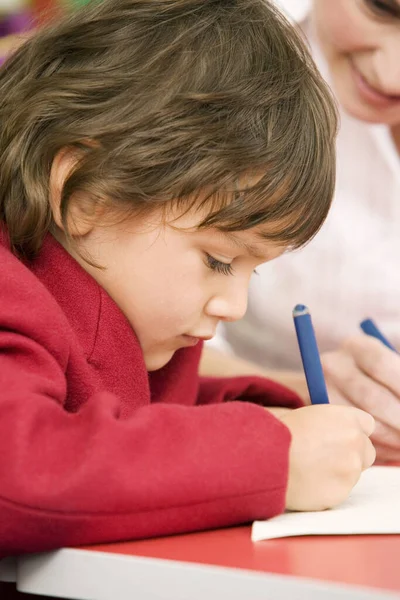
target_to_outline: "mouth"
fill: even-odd
[[[184,334],[180,337],[184,339],[185,345],[186,346],[193,346],[197,345],[200,341],[206,341],[211,339],[214,337],[214,333],[213,335],[200,336],[193,336]]]
[[[381,109],[394,107],[392,106],[400,105],[400,95],[390,95],[380,91],[370,84],[364,76],[359,72],[354,63],[350,61],[352,72],[354,82],[359,95],[364,101],[373,106]]]

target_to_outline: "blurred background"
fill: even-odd
[[[88,2],[88,0],[0,0],[0,62],[15,44],[17,37],[29,31],[33,26],[45,21],[53,15],[61,13],[65,11],[72,10],[76,7]]]
[[[21,36],[28,35],[30,30],[35,26],[37,26],[54,16],[73,9],[88,2],[90,0],[0,0],[0,64],[2,63],[11,50],[17,46]]]

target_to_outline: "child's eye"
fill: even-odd
[[[366,3],[371,10],[375,13],[381,16],[391,16],[398,17],[400,16],[400,12],[397,7],[393,5],[393,2],[387,2],[384,0],[365,0]]]
[[[232,275],[233,271],[232,265],[227,263],[222,262],[216,259],[207,253],[206,254],[206,264],[212,271],[226,275]]]

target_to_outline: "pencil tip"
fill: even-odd
[[[294,307],[293,312],[293,316],[298,316],[304,314],[309,314],[309,310],[307,306],[303,304],[298,304]]]

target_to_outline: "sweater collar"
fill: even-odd
[[[40,254],[29,267],[47,288],[59,304],[76,334],[89,362],[103,362],[106,357],[99,358],[102,353],[105,339],[109,350],[114,349],[116,354],[129,357],[134,354],[136,363],[140,355],[143,369],[145,369],[142,353],[138,340],[130,324],[116,303],[97,282],[64,248],[52,235],[48,234],[45,239]]]
[[[88,361],[98,372],[106,389],[116,394],[122,401],[121,414],[127,416],[132,411],[133,393],[136,399],[143,403],[147,401],[150,393],[148,376],[139,342],[133,330],[125,316],[117,305],[106,292],[56,240],[52,235],[48,234],[45,239],[39,256],[28,266],[46,287],[58,303],[75,333]]]

